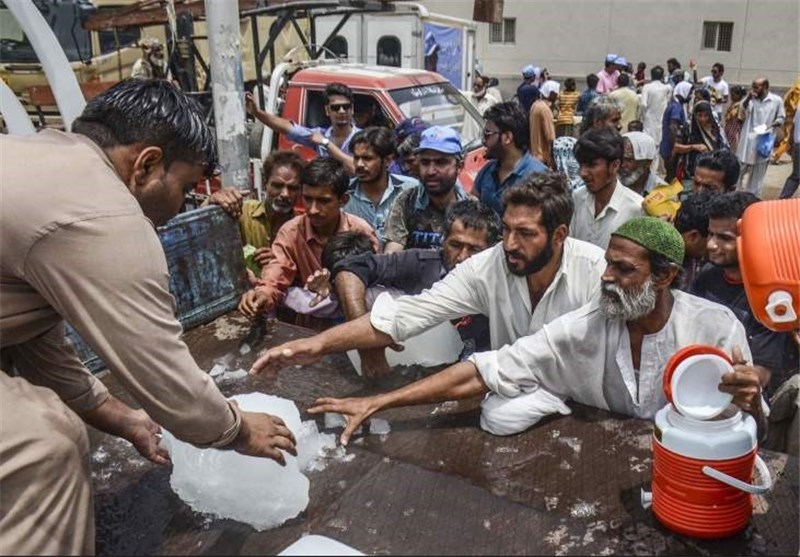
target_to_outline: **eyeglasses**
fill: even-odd
[[[484,138],[488,138],[494,135],[500,134],[502,132],[498,131],[492,131],[485,129],[483,131],[483,136]]]
[[[340,104],[330,104],[329,109],[333,112],[346,112],[352,109],[352,103],[342,103]]]

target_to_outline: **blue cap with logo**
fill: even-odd
[[[424,150],[432,150],[447,154],[462,154],[462,148],[459,134],[450,127],[442,126],[433,126],[421,132],[420,146],[414,150],[417,153]]]

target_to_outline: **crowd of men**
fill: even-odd
[[[446,321],[454,322],[467,347],[457,364],[396,391],[368,398],[320,399],[309,413],[338,412],[348,417],[343,444],[367,417],[386,407],[482,396],[481,428],[497,436],[521,432],[551,413],[569,413],[569,400],[648,420],[666,403],[661,379],[668,357],[687,344],[717,345],[731,355],[734,367],[719,386],[767,432],[767,399],[797,377],[799,342],[792,334],[771,332],[756,320],[745,295],[736,245],[737,221],[760,192],[761,159],[749,158],[752,130],[758,125],[780,126],[784,114],[760,78],[741,102],[742,130],[734,156],[723,141],[695,149],[678,134],[687,101],[702,142],[724,128],[718,121],[729,98],[720,65],[707,81],[669,67],[670,83],[653,67],[650,83],[611,54],[584,93],[577,93],[574,81],[561,86],[535,67],[526,67],[516,101],[486,102],[490,80],[477,81],[487,162],[469,191],[460,180],[465,158],[458,131],[411,118],[393,128],[355,125],[353,92],[341,83],[328,84],[324,97],[329,127],[311,129],[259,109],[248,94],[249,114],[298,143],[315,148],[317,157],[308,162],[291,152],[275,151],[263,162],[264,200],[245,200],[238,190],[224,188],[209,198],[239,221],[243,243],[254,248],[249,274],[250,286],[238,308],[254,321],[270,314],[319,327],[320,334],[269,349],[253,364],[252,374],[313,362],[330,353],[359,349],[365,377],[391,374],[383,350]],[[70,134],[48,129],[30,138],[2,137],[2,235],[0,337],[2,341],[0,471],[0,552],[63,553],[91,552],[93,540],[92,500],[84,422],[132,442],[143,456],[161,464],[169,458],[156,442],[160,425],[190,443],[285,461],[283,452],[295,453],[295,437],[278,417],[245,412],[225,399],[180,340],[181,329],[172,312],[165,260],[154,228],[179,212],[185,192],[217,165],[213,137],[194,103],[165,80],[126,80],[89,102]],[[659,152],[671,182],[672,156],[697,153],[682,169],[693,177],[675,215],[647,216],[646,194],[667,184],[659,175]],[[85,369],[64,336],[64,320],[70,322],[143,408],[135,411],[114,397]],[[693,91],[714,89],[707,121]],[[26,164],[43,149],[49,153],[42,165]],[[750,175],[747,191],[736,191],[742,173]],[[583,115],[579,131],[573,115]]]

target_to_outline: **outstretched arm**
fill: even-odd
[[[277,133],[287,134],[292,130],[293,126],[292,122],[285,118],[264,111],[259,108],[252,93],[249,92],[245,94],[245,99],[247,112]]]
[[[486,393],[488,389],[473,363],[467,361],[456,364],[441,372],[388,393],[364,398],[337,399],[333,398],[319,398],[308,411],[311,415],[327,412],[340,413],[346,417],[347,425],[340,438],[342,444],[346,446],[352,435],[369,416],[383,409],[469,398]]]
[[[370,322],[370,316],[367,314],[357,319],[329,329],[313,337],[292,341],[270,349],[258,358],[251,368],[249,373],[254,374],[268,373],[272,374],[289,365],[307,365],[315,363],[325,355],[333,353],[344,352],[351,349],[363,349],[389,346],[395,342],[390,336],[375,329]]]

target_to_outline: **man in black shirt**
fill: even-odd
[[[714,196],[710,203],[707,247],[709,260],[712,264],[699,273],[690,292],[730,308],[745,327],[753,358],[753,364],[770,369],[771,378],[764,390],[770,396],[792,375],[798,371],[798,350],[790,334],[773,332],[757,321],[747,300],[738,259],[737,246],[738,231],[737,224],[747,206],[760,200],[750,192],[730,192]]]

